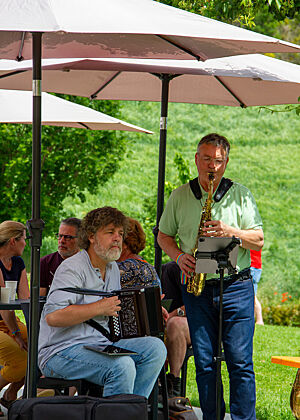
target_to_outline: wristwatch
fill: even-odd
[[[178,307],[180,308],[177,308],[177,316],[183,317],[184,315],[185,317],[185,312],[182,308]]]

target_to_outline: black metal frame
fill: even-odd
[[[231,263],[229,259],[229,254],[234,248],[240,244],[240,239],[232,237],[232,242],[223,249],[217,251],[209,252],[195,252],[195,259],[213,259],[217,261],[218,265],[218,273],[220,277],[219,309],[219,322],[218,333],[217,354],[215,358],[216,366],[216,420],[221,420],[221,410],[222,388],[221,368],[222,356],[222,334],[223,312],[223,301],[224,279],[224,272],[227,268],[229,274],[233,274],[233,268]]]

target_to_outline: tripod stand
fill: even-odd
[[[199,260],[208,260],[207,262],[211,267],[210,260],[214,260],[217,264],[217,268],[214,272],[218,273],[220,277],[219,315],[218,341],[217,346],[217,354],[215,358],[216,364],[216,419],[221,420],[221,409],[222,385],[221,372],[222,350],[222,335],[223,313],[223,297],[224,275],[225,269],[227,269],[229,275],[237,273],[235,268],[237,260],[237,247],[240,243],[240,239],[233,236],[232,238],[204,238],[206,237],[199,238],[198,249],[195,254],[196,261]],[[207,247],[210,249],[215,246],[214,240],[218,239],[218,248],[220,249],[200,252],[199,249]],[[196,273],[198,268],[196,264]],[[231,240],[229,244],[227,240]]]

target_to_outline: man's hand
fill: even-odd
[[[194,273],[195,269],[195,258],[191,255],[186,253],[181,256],[180,257],[177,263],[183,273],[184,274],[189,278]]]
[[[110,316],[118,316],[118,313],[121,309],[120,303],[121,303],[118,297],[119,296],[111,296],[113,297],[104,298],[96,302],[97,305],[98,303],[99,309],[99,315]]]
[[[263,247],[264,241],[264,237],[262,229],[249,229],[247,230],[243,229],[239,229],[228,225],[221,221],[217,220],[212,220],[204,223],[203,232],[203,236],[210,237],[230,237],[235,236],[241,240],[241,247],[245,249],[251,249],[259,251]]]
[[[210,237],[229,237],[233,236],[232,227],[219,220],[210,220],[212,221],[207,221],[204,223],[204,227],[202,228],[203,236]]]

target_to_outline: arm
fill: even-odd
[[[40,287],[40,296],[46,296],[47,294],[47,288]]]
[[[201,230],[203,230],[203,235],[208,237],[212,236],[219,237],[229,237],[236,236],[242,240],[241,247],[247,249],[251,249],[259,251],[263,247],[264,241],[264,237],[262,229],[254,229],[244,230],[235,228],[228,225],[221,221],[214,220],[205,222],[205,227]]]
[[[121,310],[120,301],[117,296],[110,297],[101,299],[96,302],[88,304],[76,305],[70,305],[65,308],[57,310],[46,315],[45,319],[48,325],[54,327],[64,327],[73,326],[81,323],[89,319],[99,315],[104,316],[118,316],[117,312]]]
[[[176,242],[174,237],[167,235],[160,231],[159,231],[157,240],[159,245],[164,252],[171,258],[176,261],[179,255],[183,254],[179,259],[177,263],[184,274],[189,278],[192,272],[194,272],[195,265],[195,261],[194,257],[188,254],[182,252],[179,248]]]
[[[27,299],[31,296],[30,295],[27,276],[26,269],[23,269],[22,273],[21,274],[20,280],[18,288],[18,298],[21,299]]]

